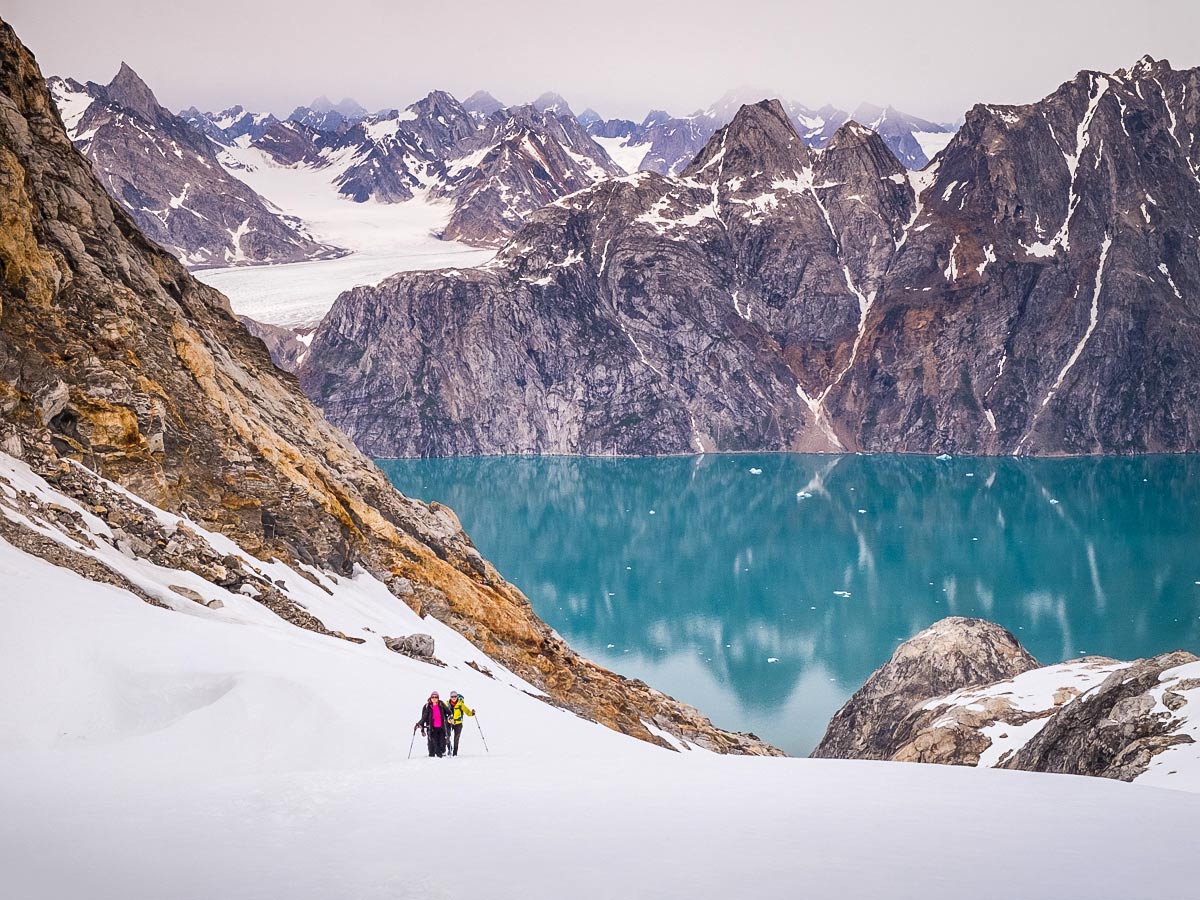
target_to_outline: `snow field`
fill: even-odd
[[[260,567],[330,627],[368,639],[359,645],[292,627],[249,598],[224,591],[215,610],[173,595],[176,609],[158,609],[117,588],[89,580],[0,542],[0,858],[6,895],[21,898],[561,898],[746,896],[959,897],[966,883],[976,898],[1106,898],[1185,896],[1193,885],[1188,859],[1200,796],[1094,779],[906,764],[724,757],[693,749],[671,753],[562,712],[525,693],[527,687],[438,621],[421,619],[366,573],[343,579],[312,571],[332,596],[278,562]],[[467,720],[460,759],[428,759],[419,735],[406,758],[420,706],[432,689],[461,691],[479,715],[491,752],[485,752],[475,722]],[[0,456],[0,511],[12,519],[19,490],[66,508],[79,508],[12,459]],[[140,584],[181,583],[182,574],[73,542]],[[380,635],[431,632],[445,669],[386,651]],[[241,553],[228,539],[194,528],[216,548]],[[495,681],[465,666],[468,659],[492,669]],[[107,527],[85,514],[86,527],[99,538]],[[24,520],[48,532],[57,529],[31,515]],[[159,520],[171,528],[178,518],[160,511]]]
[[[449,201],[433,201],[420,191],[413,199],[402,203],[354,202],[339,195],[333,182],[353,159],[337,160],[323,170],[304,166],[282,167],[255,147],[227,147],[220,157],[227,170],[285,213],[300,218],[316,240],[351,250],[349,255],[335,259],[309,261],[280,265],[218,268],[195,272],[196,277],[227,294],[235,312],[261,321],[289,327],[316,325],[341,292],[357,285],[374,284],[399,271],[474,266],[489,260],[496,251],[436,238],[453,212]]]
[[[652,146],[650,142],[638,144],[628,144],[629,138],[592,136],[592,140],[601,146],[615,163],[629,174],[636,173]]]

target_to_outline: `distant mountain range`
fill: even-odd
[[[90,161],[102,184],[147,235],[194,268],[268,262],[278,263],[336,256],[344,252],[314,240],[300,221],[271,206],[244,183],[227,173],[218,162],[218,148],[208,133],[162,107],[148,86],[125,63],[107,86],[59,78],[48,78],[48,86],[74,143]],[[263,122],[237,107],[215,118],[210,130],[222,123],[228,131],[251,136]]]
[[[335,104],[324,96],[296,109],[285,119],[235,106],[213,113],[191,107],[175,116],[159,104],[148,86],[125,65],[108,87],[51,77],[49,84],[73,139],[91,160],[102,181],[148,233],[192,267],[287,262],[338,255],[342,251],[312,238],[299,218],[276,208],[237,179],[253,161],[233,150],[259,150],[263,164],[309,168],[327,173],[332,190],[355,202],[405,203],[417,196],[448,201],[451,209],[442,236],[480,246],[501,247],[536,208],[603,179],[642,170],[670,173],[679,172],[736,111],[743,96],[732,92],[708,109],[682,119],[653,111],[641,124],[603,119],[590,110],[580,120],[563,97],[549,91],[527,105],[507,107],[482,90],[461,103],[447,92],[435,91],[406,108],[370,112],[349,97]],[[923,150],[950,137],[950,129],[903,114],[863,107],[902,161],[913,167],[926,162]],[[808,144],[822,147],[847,114],[829,107],[816,111],[792,103],[786,108]]]
[[[728,93],[711,106],[686,117],[675,117],[659,110],[650,112],[640,124],[620,119],[605,120],[589,109],[585,114],[586,127],[602,146],[630,172],[641,170],[677,175],[696,156],[716,131],[728,124],[741,107],[777,95],[765,90],[741,89]],[[852,114],[828,105],[815,110],[798,103],[785,101],[781,103],[800,138],[810,147],[823,148],[844,122],[854,120],[879,133],[898,160],[910,169],[920,169],[946,144],[957,130],[956,126],[931,122],[896,110],[862,104]]]

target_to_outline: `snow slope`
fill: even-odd
[[[956,135],[957,131],[937,132],[913,131],[913,137],[921,147],[922,151],[929,160],[933,159],[936,154],[946,147]]]
[[[629,174],[633,174],[639,170],[642,162],[653,145],[651,141],[630,145],[628,137],[606,137],[593,135],[592,140],[602,146],[612,160]]]
[[[235,312],[264,322],[291,327],[316,325],[340,292],[361,284],[374,284],[399,271],[472,266],[486,262],[496,251],[438,239],[453,209],[449,201],[433,201],[420,194],[405,203],[354,202],[339,195],[333,181],[354,159],[348,158],[319,169],[302,165],[283,167],[254,147],[226,147],[220,158],[228,171],[287,214],[300,218],[315,239],[352,250],[351,254],[337,259],[247,268],[221,268],[195,272],[196,277],[226,293]]]
[[[153,608],[122,589],[86,580],[0,540],[0,862],[6,896],[47,898],[385,898],[732,897],[756,895],[957,898],[967,883],[974,898],[1108,898],[1188,896],[1195,881],[1188,859],[1200,795],[1093,779],[905,764],[725,757],[693,749],[676,753],[644,744],[546,705],[446,626],[418,617],[364,572],[349,580],[310,572],[325,590],[278,563],[263,569],[330,626],[367,639],[359,645],[292,627],[250,599],[201,583],[226,606],[212,610],[161,587],[183,576],[103,548],[105,526],[8,457],[0,456],[0,511],[109,564],[174,608]],[[463,757],[446,761],[406,755],[420,705],[431,689],[463,691],[477,711],[491,752],[485,752],[476,723],[466,725]],[[18,490],[79,514],[95,536],[93,548],[20,508]],[[386,651],[380,634],[433,633],[444,669]],[[238,552],[225,538],[196,529],[215,546]],[[467,659],[492,669],[494,680],[466,666]]]

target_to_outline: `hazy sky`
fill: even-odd
[[[369,108],[402,107],[437,87],[463,98],[482,87],[506,103],[526,102],[549,88],[564,94],[577,113],[590,105],[607,117],[640,118],[652,107],[683,115],[708,105],[731,87],[758,86],[814,107],[830,102],[848,109],[864,99],[940,120],[956,120],[975,102],[1028,102],[1044,96],[1083,67],[1111,71],[1149,53],[1182,68],[1200,65],[1200,0],[1012,0],[936,2],[881,0],[790,2],[779,0],[603,0],[599,2],[343,0],[7,0],[3,14],[33,50],[45,72],[107,83],[123,59],[135,67],[167,107],[218,109],[235,103],[281,115],[321,94],[354,97]]]

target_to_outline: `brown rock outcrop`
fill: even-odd
[[[896,731],[900,722],[919,704],[963,688],[1000,681],[1037,667],[1038,663],[1006,629],[985,620],[953,617],[941,620],[899,646],[889,662],[876,671],[835,715],[812,757],[872,759],[891,759],[906,740],[897,741]]]
[[[1195,743],[1195,726],[1190,724],[1189,705],[1200,701],[1200,658],[1182,651],[1127,663],[1099,657],[1088,657],[1041,668],[1008,631],[982,620],[944,619],[900,646],[894,655],[835,716],[814,756],[985,766],[1043,772],[1099,776],[1131,781],[1147,772],[1158,756],[1174,747]],[[1186,755],[1168,758],[1161,772],[1170,775],[1189,763]],[[1008,670],[1009,674],[994,678],[988,675]]]

